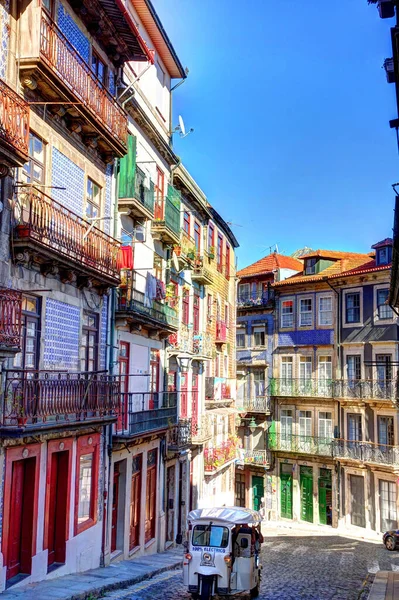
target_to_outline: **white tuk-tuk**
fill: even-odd
[[[260,549],[263,538],[260,530],[261,516],[257,511],[239,507],[224,507],[218,508],[198,509],[190,512],[188,516],[188,538],[185,543],[186,549],[183,562],[183,581],[194,598],[205,600],[209,600],[215,595],[232,595],[248,591],[253,599],[258,596],[261,576]]]

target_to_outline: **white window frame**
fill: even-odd
[[[378,265],[386,265],[388,264],[389,256],[389,248],[386,246],[382,247],[377,249],[378,257]],[[382,261],[381,260],[381,252],[384,251],[386,252],[386,260]]]
[[[294,328],[295,318],[295,302],[294,297],[285,297],[287,298],[282,299],[281,297],[280,302],[281,320],[280,318],[281,329],[292,329]],[[290,313],[283,314],[283,304],[286,302],[292,302],[292,314],[291,312],[292,321],[291,325],[284,325],[283,322],[284,317],[288,315]]]
[[[363,325],[363,287],[357,287],[355,288],[348,288],[343,291],[343,325],[342,323],[343,328],[351,328],[358,327]],[[354,294],[359,292],[359,301],[360,305],[359,310],[359,315],[360,319],[358,322],[354,322],[346,323],[346,296],[349,294]]]
[[[392,314],[392,318],[382,319],[379,316],[377,301],[378,295],[378,290],[384,289],[388,289],[388,292],[390,287],[389,282],[380,284],[374,286],[373,293],[373,302],[374,322],[383,325],[389,324],[393,324],[397,322],[397,317],[391,308]]]
[[[318,437],[321,438],[328,439],[328,436],[323,436],[321,435],[320,426],[320,422],[324,420],[325,426],[324,424],[326,431],[327,429],[326,424],[331,421],[331,440],[333,439],[334,435],[334,416],[332,411],[326,410],[322,410],[324,411],[318,411],[317,416],[317,428],[318,426],[317,433]],[[332,416],[329,418],[320,416],[321,414],[326,415],[328,414]]]
[[[299,324],[298,322],[299,327],[308,327],[312,328],[313,326],[313,308],[314,310],[313,301],[313,297],[311,296],[306,296],[302,297],[299,297],[298,301],[299,303],[299,308],[298,312],[299,318]],[[310,300],[311,305],[311,309],[312,310],[303,312],[301,309],[301,305],[302,301],[307,301]],[[311,322],[309,323],[302,323],[302,314],[310,315],[310,318]]]
[[[318,296],[318,326],[321,327],[331,327],[333,324],[333,297],[331,294],[327,295],[323,294]],[[330,311],[322,311],[321,308],[321,301],[328,298],[331,300],[331,309]],[[331,322],[329,323],[321,323],[321,318],[320,318],[322,314],[328,313],[329,312],[331,313]]]
[[[253,347],[260,348],[264,348],[266,345],[266,330],[264,325],[254,325],[253,328],[252,336],[253,340]],[[264,344],[262,345],[256,345],[255,342],[255,334],[257,333],[263,333],[264,335]]]
[[[246,348],[246,331],[245,327],[237,327],[236,332],[236,346],[237,350],[239,350],[245,348]],[[237,336],[239,335],[244,335],[244,346],[238,346],[237,341]]]

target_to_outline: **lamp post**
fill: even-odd
[[[181,372],[187,372],[191,363],[192,359],[192,357],[188,355],[179,355],[175,357],[178,364],[179,368]]]

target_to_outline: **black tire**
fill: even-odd
[[[212,586],[213,582],[212,578],[202,578],[201,592],[200,599],[203,600],[211,600],[212,594]]]
[[[396,550],[396,542],[393,536],[387,536],[387,537],[384,542],[387,549],[387,550],[392,551]]]
[[[257,598],[259,595],[259,582],[255,587],[251,589],[250,593],[250,597],[253,598]]]

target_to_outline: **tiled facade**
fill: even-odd
[[[89,63],[90,53],[90,43],[88,39],[77,25],[72,16],[66,9],[62,3],[59,3],[58,8],[58,17],[57,24],[67,40],[86,62]]]
[[[52,149],[52,179],[51,184],[54,188],[51,190],[53,198],[77,214],[82,215],[83,211],[85,174],[83,170],[54,146]]]
[[[49,298],[46,298],[46,316],[44,338],[44,348],[43,365],[45,369],[67,369],[71,371],[75,371],[79,370],[80,317],[81,310],[75,306]]]

